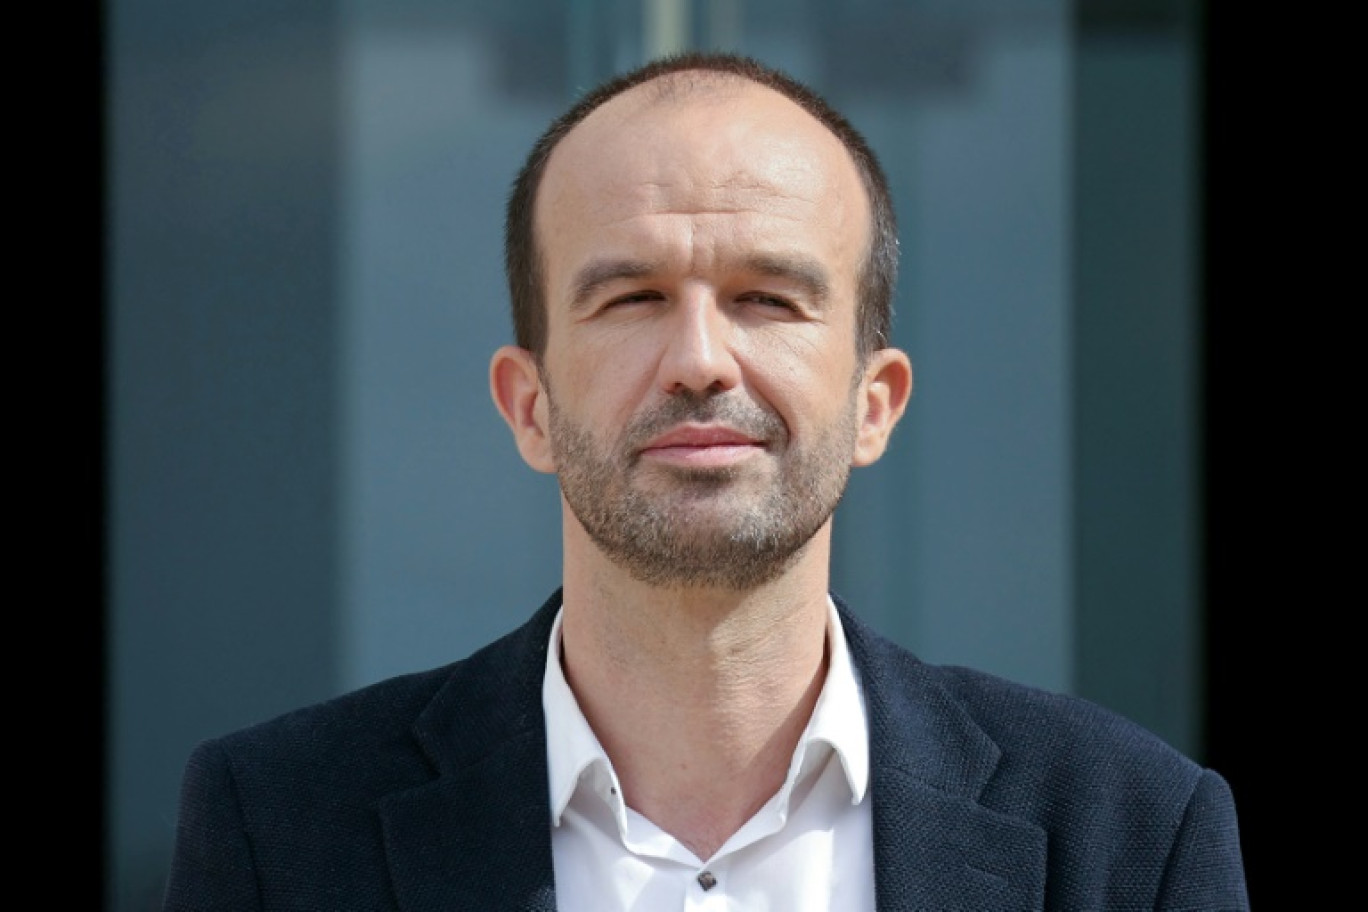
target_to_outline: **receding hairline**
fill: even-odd
[[[832,127],[787,93],[743,73],[699,67],[665,72],[621,91],[602,101],[563,133],[548,152],[532,197],[531,238],[536,258],[543,263],[546,248],[539,229],[547,195],[545,190],[563,150],[584,127],[620,111],[626,116],[671,107],[681,107],[692,104],[723,104],[753,91],[769,96],[796,112],[828,138],[832,148],[850,167],[866,211],[866,258],[875,241],[872,217],[874,206],[873,194],[865,179],[861,164],[847,143]]]
[[[732,97],[749,87],[765,89],[787,98],[782,93],[748,76],[736,72],[699,67],[666,72],[638,84],[620,93],[599,106],[598,110],[615,100],[639,93],[649,93],[653,103],[687,102],[703,97],[715,97],[719,100]]]
[[[700,67],[668,71],[631,86],[603,100],[567,129],[549,150],[537,187],[536,199],[541,197],[540,189],[558,153],[568,140],[588,124],[598,121],[635,101],[633,112],[701,103],[720,104],[734,100],[749,91],[757,91],[778,99],[803,115],[829,137],[859,174],[861,166],[845,141],[832,127],[793,97],[781,90],[743,73]]]

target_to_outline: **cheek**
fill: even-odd
[[[844,340],[837,342],[823,332],[775,332],[750,338],[744,356],[749,381],[756,395],[769,403],[795,430],[806,424],[826,424],[834,415],[843,414],[849,407],[856,368],[853,345]]]
[[[626,346],[617,348],[580,345],[572,357],[562,357],[554,368],[548,363],[549,371],[554,379],[558,406],[567,418],[583,429],[588,430],[601,445],[615,441],[637,411],[650,385],[650,374],[644,367],[639,353]]]

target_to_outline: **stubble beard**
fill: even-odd
[[[602,552],[638,581],[658,587],[750,590],[776,578],[794,563],[834,511],[845,491],[857,428],[854,387],[844,413],[803,448],[792,448],[787,426],[777,415],[733,394],[678,393],[654,410],[636,417],[609,449],[599,447],[589,430],[565,415],[547,386],[551,442],[562,492],[576,518]],[[720,422],[765,442],[779,473],[761,478],[753,465],[699,469],[641,465],[640,448],[653,437],[686,421]]]

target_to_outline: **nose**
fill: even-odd
[[[740,383],[739,366],[733,351],[733,324],[711,292],[695,289],[676,302],[672,320],[666,321],[664,347],[659,366],[660,387],[667,393],[674,394],[683,391],[698,393],[727,391]]]

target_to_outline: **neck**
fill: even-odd
[[[627,803],[706,860],[782,786],[793,753],[825,681],[829,524],[809,543],[807,551],[780,577],[753,590],[657,588],[630,579],[596,552],[574,561],[567,542],[562,658],[568,683],[618,773]]]

